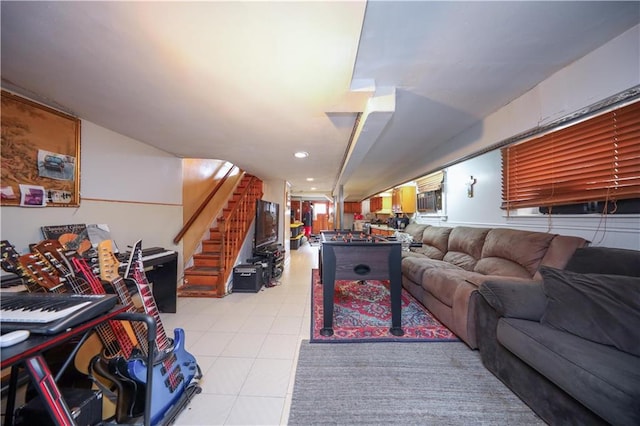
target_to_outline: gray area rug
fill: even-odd
[[[381,425],[545,425],[517,396],[482,366],[478,351],[472,351],[461,342],[436,342],[418,343],[396,342],[318,344],[303,341],[300,348],[288,425],[349,425],[354,424]]]

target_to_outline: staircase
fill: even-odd
[[[215,221],[216,225],[209,230],[208,239],[201,242],[202,251],[193,256],[193,266],[185,268],[183,284],[178,290],[178,297],[223,297],[228,293],[226,285],[247,233],[255,217],[256,200],[262,198],[262,181],[251,175],[245,175],[228,201],[227,205]]]

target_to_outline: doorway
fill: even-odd
[[[325,200],[318,200],[316,201],[303,201],[301,211],[305,212],[310,209],[312,210],[312,234],[317,235],[323,230],[333,229],[333,217],[332,204]]]

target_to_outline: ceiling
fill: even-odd
[[[337,195],[340,186],[346,200],[359,200],[427,173],[426,162],[437,163],[433,151],[445,155],[447,142],[470,126],[534,87],[539,82],[640,22],[640,2],[466,2],[334,1],[240,2],[1,2],[1,74],[4,87],[180,157],[224,159],[263,179],[288,180],[293,196]],[[301,149],[311,154],[301,161],[292,155]]]

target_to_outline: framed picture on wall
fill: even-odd
[[[19,188],[34,187],[42,187],[46,196],[46,206],[75,207],[79,206],[80,166],[80,119],[5,91],[1,92],[1,144],[0,148],[1,164],[1,177],[0,206],[20,206],[23,198]]]

